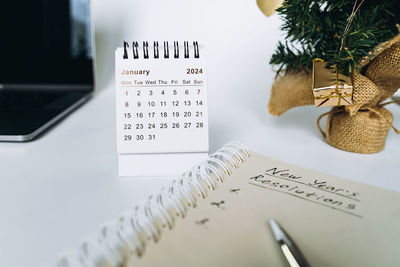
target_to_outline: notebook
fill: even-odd
[[[232,141],[207,159],[184,174],[158,193],[150,196],[132,210],[122,215],[114,221],[106,224],[92,237],[82,242],[73,257],[62,256],[58,262],[58,267],[75,266],[286,266],[267,223],[272,218],[278,221],[291,236],[311,266],[399,266],[400,230],[400,193],[324,174],[294,166],[251,152],[241,144]]]
[[[208,156],[208,132],[207,85],[204,46],[195,41],[178,41],[170,42],[166,41],[140,42],[135,41],[130,43],[124,41],[124,45],[115,51],[117,146],[119,157],[119,173],[120,177],[139,176],[161,176],[178,175]],[[155,164],[158,168],[152,168]]]

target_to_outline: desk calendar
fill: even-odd
[[[206,67],[204,63],[202,50],[198,43],[185,41],[182,46],[180,42],[156,42],[149,45],[148,41],[141,44],[137,42],[130,43],[124,42],[124,46],[117,49],[115,54],[116,70],[116,99],[117,133],[117,148],[119,155],[119,166],[120,176],[176,175],[181,173],[190,166],[207,157],[208,147],[208,123]]]

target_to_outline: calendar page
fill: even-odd
[[[160,46],[157,41],[150,47],[147,41],[140,45],[134,41],[131,45],[125,43],[123,48],[118,48],[115,53],[116,71],[116,86],[117,144],[118,154],[135,154],[186,153],[208,152],[208,129],[206,68],[203,59],[204,55],[196,42],[190,43],[185,41],[183,47],[177,42],[172,43],[164,42]]]

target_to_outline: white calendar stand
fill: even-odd
[[[208,138],[207,90],[206,69],[203,59],[204,55],[197,42],[160,42],[154,42],[149,46],[147,41],[140,45],[136,42],[130,44],[124,43],[124,48],[118,48],[115,53],[116,73],[116,94],[117,148],[119,155],[119,173],[120,177],[139,176],[164,176],[179,175],[190,167],[207,158],[209,145]]]

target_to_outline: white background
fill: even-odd
[[[385,151],[374,155],[361,155],[337,150],[324,142],[316,127],[316,117],[327,110],[311,107],[297,108],[278,118],[269,115],[267,109],[270,88],[274,75],[268,62],[278,40],[282,38],[279,29],[279,20],[276,16],[267,18],[257,8],[256,1],[208,0],[199,1],[191,0],[149,1],[129,0],[97,1],[93,3],[96,37],[97,82],[98,90],[94,98],[39,139],[29,143],[0,143],[0,265],[9,267],[16,266],[37,266],[41,263],[54,259],[59,252],[76,245],[80,239],[89,233],[93,233],[101,223],[116,216],[152,192],[157,191],[172,178],[119,179],[117,173],[117,162],[115,126],[114,65],[114,50],[125,40],[152,40],[197,39],[206,45],[208,68],[208,84],[210,143],[210,150],[214,151],[230,140],[241,141],[253,150],[282,161],[339,176],[400,191],[399,166],[400,138],[391,131],[388,136]],[[394,124],[400,127],[400,107],[392,104],[389,108],[394,114]]]

